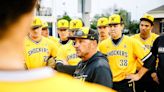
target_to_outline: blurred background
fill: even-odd
[[[124,34],[128,34],[129,35],[134,34],[139,32],[138,28],[139,22],[140,17],[142,17],[144,13],[148,13],[154,16],[155,18],[154,25],[154,29],[151,31],[157,34],[160,34],[164,32],[164,0],[39,0],[39,4],[37,9],[36,12],[36,16],[37,16],[46,21],[47,21],[50,27],[49,29],[50,31],[50,35],[57,36],[56,27],[56,22],[57,20],[62,18],[66,19],[70,21],[72,19],[79,18],[83,20],[86,26],[96,29],[96,25],[97,19],[103,16],[105,17],[109,17],[111,14],[115,13],[119,14],[123,17],[125,24]]]

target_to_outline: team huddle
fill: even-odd
[[[79,77],[86,81],[98,83],[122,92],[132,92],[135,90],[138,92],[144,91],[145,90],[149,92],[151,91],[156,92],[158,84],[154,81],[150,74],[156,74],[155,69],[147,73],[147,77],[136,82],[132,82],[128,83],[129,80],[125,78],[129,74],[136,73],[142,66],[144,61],[150,58],[146,56],[151,56],[150,50],[152,46],[154,41],[158,36],[158,35],[151,32],[153,24],[154,18],[152,15],[146,14],[140,19],[140,33],[130,37],[122,34],[123,28],[124,30],[124,25],[123,20],[120,15],[114,14],[110,16],[109,15],[109,19],[104,17],[98,19],[97,26],[98,32],[94,32],[100,37],[95,37],[97,41],[97,45],[96,47],[98,52],[103,53],[106,57],[107,61],[109,65],[109,72],[104,72],[104,74],[102,69],[100,75],[107,76],[106,80],[98,79],[100,80],[93,81],[96,75],[92,76],[92,79],[88,79],[91,75],[84,71],[84,75]],[[90,28],[84,27],[82,20],[78,19],[74,19],[70,21],[70,22],[64,19],[57,20],[57,31],[59,35],[59,38],[54,38],[56,37],[49,36],[48,28],[48,24],[44,21],[35,16],[34,22],[33,20],[32,28],[28,34],[25,40],[25,57],[26,65],[27,69],[37,68],[45,66],[49,66],[58,71],[66,73],[74,76],[74,73],[77,72],[77,66],[79,71],[84,68],[88,70],[91,66],[87,69],[88,63],[86,66],[79,69],[80,65],[81,65],[80,61],[84,61],[81,56],[77,55],[78,54],[77,50],[75,46],[76,42],[75,38],[95,40],[90,38],[83,38],[83,34],[85,36],[91,35],[94,33],[88,33],[92,30]],[[140,86],[144,84],[148,86]],[[47,35],[43,35],[47,32]],[[58,63],[62,63],[62,67],[60,64]],[[84,33],[79,33],[82,31]],[[89,32],[84,32],[88,30]],[[83,48],[86,49],[88,48]],[[94,69],[97,70],[99,69]]]
[[[56,24],[56,28],[58,37],[50,36],[49,31],[49,25],[45,20],[41,20],[39,17],[33,16],[34,8],[37,4],[37,0],[25,0],[14,3],[15,1],[2,0],[0,7],[5,10],[0,11],[0,16],[2,20],[0,27],[0,35],[3,35],[0,39],[0,70],[0,92],[7,92],[53,92],[57,91],[62,92],[70,92],[74,91],[81,92],[116,92],[114,91],[123,92],[161,92],[164,86],[164,75],[163,70],[164,64],[162,63],[164,50],[163,35],[159,36],[156,34],[151,32],[153,28],[154,18],[151,14],[144,14],[140,19],[139,27],[140,33],[130,36],[122,34],[125,26],[122,17],[118,14],[113,14],[107,18],[108,17],[102,17],[97,20],[97,30],[86,27],[81,19],[73,19],[69,21],[65,19],[59,19]],[[6,15],[3,19],[1,15]]]

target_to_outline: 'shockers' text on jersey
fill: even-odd
[[[107,56],[112,56],[117,55],[121,56],[128,57],[128,53],[124,51],[118,50],[114,50],[109,52],[108,51]]]
[[[32,50],[28,51],[29,56],[35,53],[44,52],[48,53],[49,52],[47,48],[33,48]]]

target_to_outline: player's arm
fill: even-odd
[[[155,67],[154,64],[154,62],[156,62],[158,48],[157,47],[158,40],[157,38],[153,44],[153,46],[150,53],[145,56],[142,60],[142,61],[144,64],[142,68],[141,68],[137,74],[131,74],[127,76],[127,79],[132,79],[128,82],[137,81],[147,72],[147,71],[153,67]]]
[[[142,58],[142,62],[144,62],[143,68],[142,66],[138,73],[134,74],[130,74],[126,76],[126,79],[132,79],[128,82],[139,81],[137,80],[141,79],[142,76],[152,67],[152,63],[156,61],[155,57],[152,53],[151,51],[143,60]]]
[[[56,64],[55,69],[60,72],[70,74],[68,75],[73,75],[75,71],[76,67],[77,66],[65,65],[61,62],[63,61],[57,61]]]
[[[144,66],[146,68],[150,69],[154,68],[155,70],[155,67],[156,63],[155,65],[156,61],[158,52],[158,45],[157,47],[159,40],[159,38],[157,38],[154,42],[152,48],[151,49],[151,53],[150,51],[151,55],[148,55],[153,57],[151,58],[146,58],[145,56],[145,61],[143,61],[144,63],[143,67]]]
[[[58,51],[58,47],[56,46],[59,46],[51,41],[49,41],[50,51],[51,49],[50,53],[52,57],[56,58]]]

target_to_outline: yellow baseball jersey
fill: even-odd
[[[58,49],[60,45],[61,46],[59,42],[60,40],[61,39],[51,36],[50,36],[47,38],[51,40],[57,45]]]
[[[63,45],[59,48],[58,53],[56,59],[57,61],[61,60],[62,62],[64,60],[68,62],[69,65],[77,65],[79,61],[80,63],[81,59],[77,56],[75,48],[73,46],[73,42],[74,41],[70,40],[66,43],[68,44]]]
[[[156,33],[151,33],[149,38],[145,39],[145,40],[140,37],[140,33],[138,34],[132,36],[132,37],[138,40],[144,45],[146,45],[144,46],[150,50],[153,44],[153,43],[155,40],[159,35],[155,34]],[[141,62],[137,62],[137,67],[139,70],[142,66],[143,64],[142,60]]]
[[[105,40],[101,42],[99,46],[99,50],[103,53],[106,54],[109,61],[109,63],[112,73],[113,77],[113,81],[116,82],[118,82],[125,79],[126,75],[131,73],[135,73],[136,71],[136,62],[137,62],[136,60],[137,58],[142,59],[149,53],[149,50],[141,43],[137,40],[124,35],[118,43],[116,46],[111,39],[111,38]]]
[[[153,33],[150,34],[150,37],[145,40],[140,37],[140,33],[138,34],[137,34],[133,36],[132,37],[138,40],[143,44],[146,45],[144,46],[150,50],[153,44],[153,43],[158,36],[157,34]]]
[[[104,87],[99,85],[87,83],[81,83],[81,81],[74,79],[71,77],[70,76],[58,73],[54,73],[53,70],[52,70],[48,68],[45,68],[41,69],[33,69],[26,71],[7,71],[0,71],[0,92],[115,92],[115,91],[109,88]]]
[[[25,59],[26,65],[28,69],[41,67],[46,66],[48,59],[50,56],[55,57],[56,57],[58,49],[57,50],[57,45],[55,44],[50,40],[44,37],[42,37],[41,41],[37,43],[33,41],[28,37],[26,37],[25,40],[25,50],[24,55],[25,53]]]

